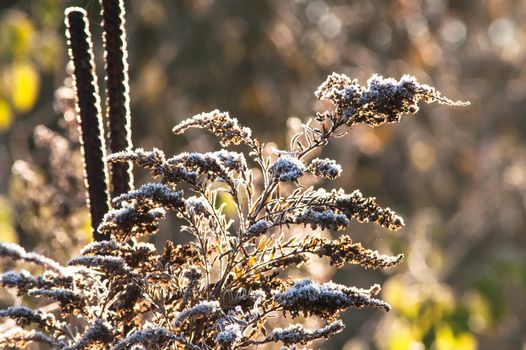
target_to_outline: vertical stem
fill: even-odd
[[[131,149],[132,145],[131,136],[131,127],[129,101],[128,68],[127,59],[126,38],[123,0],[101,0],[103,34],[105,53],[107,112],[107,118],[109,125],[109,139],[110,149],[112,153]],[[112,198],[127,192],[133,188],[133,178],[131,162],[118,162],[110,165],[112,192]]]
[[[91,37],[86,12],[81,8],[72,7],[66,10],[66,24],[70,58],[74,66],[74,84],[76,92],[76,106],[84,163],[85,184],[88,191],[87,202],[90,209],[93,235],[95,241],[110,239],[105,235],[101,234],[97,229],[109,207],[108,184],[108,175],[104,160],[105,156],[105,147],[100,102],[93,58]]]

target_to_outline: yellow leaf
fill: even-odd
[[[254,256],[251,256],[247,264],[246,269],[247,270],[256,263],[256,258],[255,260]]]
[[[384,284],[383,291],[385,300],[389,303],[405,317],[409,319],[416,319],[419,314],[421,306],[421,297],[416,291],[406,287],[402,282],[396,279],[392,279]]]
[[[274,258],[276,250],[276,248],[274,247],[271,252],[269,256],[269,261],[272,261]]]
[[[6,223],[4,223],[0,222],[0,241],[4,242],[17,243],[18,243],[18,237],[16,232],[12,226]]]
[[[33,45],[33,41],[35,30],[33,24],[26,14],[18,10],[11,10],[6,13],[1,20],[2,20],[2,37],[3,43],[9,45],[9,49],[14,55],[19,57],[28,55],[30,52]]]
[[[234,272],[236,276],[236,278],[239,278],[241,276],[242,272],[241,270],[236,267],[234,267]]]
[[[392,334],[388,342],[387,349],[392,350],[397,350],[418,349],[423,348],[421,343],[415,336],[410,329],[406,323],[400,323],[395,326],[396,331]]]
[[[450,327],[446,325],[442,325],[437,329],[436,333],[436,337],[435,346],[437,350],[446,350],[450,349],[453,350],[455,347],[455,343],[456,343],[454,335]]]
[[[471,333],[464,332],[456,336],[452,330],[448,325],[442,324],[437,330],[436,335],[435,348],[438,350],[454,350],[458,349],[469,350],[475,350],[477,347],[477,343],[475,338]]]
[[[268,244],[271,240],[270,238],[262,237],[258,244],[258,250],[262,251],[263,250],[265,249]]]
[[[458,335],[457,340],[457,345],[459,349],[474,350],[478,348],[478,346],[476,338],[470,333],[465,332]]]
[[[219,191],[218,194],[216,206],[217,205],[223,206],[223,213],[230,217],[236,215],[236,205],[231,195],[222,191]]]
[[[80,228],[80,232],[79,233],[82,238],[83,241],[88,242],[92,241],[93,240],[90,215],[89,217],[87,210],[85,213],[81,213],[82,216],[80,220],[81,220],[82,224]]]
[[[2,100],[0,100],[0,132],[1,132],[9,128],[12,122],[12,115],[9,106],[6,101]]]
[[[18,237],[16,232],[12,225],[12,215],[11,210],[7,202],[4,198],[0,197],[0,241],[7,242],[18,243]]]
[[[32,64],[25,62],[15,62],[11,68],[11,77],[12,81],[11,98],[14,108],[18,111],[23,113],[29,111],[34,105],[37,98],[39,87],[39,76]]]

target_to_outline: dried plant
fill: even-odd
[[[70,57],[74,67],[74,81],[76,93],[76,106],[78,113],[79,129],[83,145],[82,149],[84,156],[86,186],[88,193],[88,200],[92,221],[93,232],[95,240],[100,240],[108,238],[100,234],[96,229],[109,208],[108,181],[108,172],[103,159],[106,153],[101,114],[100,100],[95,69],[91,37],[85,11],[78,8],[71,8],[66,11],[66,23]]]
[[[12,172],[10,192],[20,231],[26,242],[32,244],[32,248],[42,253],[49,255],[62,262],[66,261],[71,257],[72,251],[78,251],[90,238],[90,233],[86,228],[87,210],[85,194],[78,190],[83,187],[82,164],[81,155],[79,151],[79,137],[75,120],[75,104],[74,99],[75,93],[71,86],[72,82],[69,78],[64,81],[64,85],[55,92],[57,112],[63,113],[63,118],[59,120],[59,131],[54,131],[43,125],[38,125],[34,130],[34,143],[37,151],[34,157],[24,160],[17,160],[12,167]]]
[[[351,221],[372,222],[394,232],[404,226],[403,219],[390,209],[380,206],[374,197],[366,197],[358,190],[349,193],[342,189],[328,189],[301,185],[305,177],[333,180],[342,173],[341,166],[331,159],[312,158],[313,150],[325,147],[332,138],[346,135],[354,124],[363,123],[372,127],[399,121],[403,115],[417,113],[419,101],[440,103],[452,106],[466,103],[451,101],[429,86],[419,83],[411,76],[403,76],[399,81],[375,75],[364,86],[344,75],[331,74],[316,92],[316,98],[331,101],[333,107],[305,123],[287,150],[275,150],[269,154],[248,128],[240,125],[237,119],[217,110],[191,117],[173,128],[175,135],[192,128],[202,128],[212,133],[224,148],[215,152],[182,154],[167,156],[160,150],[125,150],[107,156],[109,164],[133,163],[150,171],[155,181],[116,196],[94,232],[105,239],[88,244],[64,266],[50,259],[13,244],[0,243],[0,256],[40,267],[43,273],[33,274],[24,270],[6,272],[0,276],[1,286],[15,289],[19,295],[49,300],[53,303],[40,308],[14,306],[0,311],[0,316],[14,320],[0,335],[0,345],[21,348],[32,342],[39,342],[57,349],[242,349],[269,343],[279,343],[289,350],[328,337],[344,329],[339,313],[350,308],[375,307],[388,312],[391,306],[377,297],[381,289],[377,284],[366,289],[305,279],[294,280],[287,272],[322,258],[339,269],[349,263],[372,269],[396,266],[404,256],[388,256],[362,246],[344,232]],[[142,240],[159,232],[159,221],[172,211],[184,223],[180,228],[181,235],[187,235],[189,243],[179,244],[167,241],[161,252]],[[317,329],[306,329],[300,322],[277,328],[269,319],[279,314],[282,324],[289,317],[318,317],[327,325]],[[320,236],[320,230],[342,231],[337,239],[331,240]],[[77,10],[69,10],[68,15],[70,26],[80,17]],[[292,226],[301,226],[300,234],[289,235]],[[82,91],[77,73],[77,96]],[[227,150],[232,145],[248,152]],[[226,205],[234,207],[233,213],[224,209]]]
[[[110,147],[111,152],[117,152],[131,149],[131,126],[129,106],[129,94],[126,40],[126,33],[124,27],[124,9],[121,1],[101,1],[102,9],[104,36],[106,81],[107,113]],[[113,197],[129,191],[133,186],[133,176],[130,163],[112,164],[111,172],[112,186],[111,192]]]

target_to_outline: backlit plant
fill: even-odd
[[[414,77],[406,75],[399,80],[373,75],[364,86],[344,75],[332,73],[315,92],[317,99],[330,101],[333,108],[307,121],[293,138],[288,149],[266,152],[263,144],[226,112],[214,111],[197,115],[182,122],[172,130],[178,135],[193,127],[205,129],[218,139],[223,149],[213,152],[166,155],[159,149],[131,149],[124,22],[122,1],[102,1],[106,65],[110,153],[107,157],[87,18],[83,9],[71,8],[66,13],[70,53],[74,68],[76,98],[94,240],[65,266],[14,244],[0,243],[0,256],[43,268],[41,274],[20,270],[6,272],[0,276],[1,286],[15,289],[19,295],[52,300],[52,304],[34,308],[16,305],[0,311],[0,316],[14,321],[0,336],[0,345],[23,348],[30,342],[39,342],[58,349],[241,349],[276,342],[291,349],[340,332],[345,326],[339,318],[341,312],[349,308],[375,307],[388,312],[391,306],[377,297],[381,288],[376,284],[367,289],[288,277],[287,271],[319,259],[338,268],[350,263],[373,269],[396,266],[404,256],[383,255],[354,241],[344,232],[352,221],[373,222],[393,232],[404,226],[403,219],[390,209],[380,206],[374,197],[365,197],[359,190],[328,189],[301,185],[305,177],[333,180],[340,176],[343,168],[332,159],[313,158],[312,152],[323,147],[333,138],[346,135],[353,125],[361,123],[374,127],[399,121],[403,115],[417,113],[419,102],[464,105],[446,98],[430,86],[419,84]],[[168,212],[174,212],[181,222],[180,235],[186,235],[190,243],[178,244],[168,241],[160,252],[145,240],[159,231],[159,222]],[[155,181],[132,189],[131,164],[149,170]],[[318,329],[307,329],[300,323],[287,321],[296,316],[321,318],[327,324]],[[320,230],[342,231],[335,240],[321,237]],[[280,314],[281,329],[269,323],[269,318]],[[289,234],[292,226],[300,226],[299,234]],[[226,202],[235,208],[232,215],[225,210]]]

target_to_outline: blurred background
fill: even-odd
[[[209,134],[198,132],[176,137],[170,131],[173,125],[191,115],[216,108],[229,111],[265,142],[272,142],[282,149],[299,122],[322,108],[312,93],[331,71],[347,74],[365,84],[372,73],[398,78],[405,73],[415,75],[421,83],[431,84],[451,99],[470,100],[472,106],[451,108],[435,105],[424,105],[415,117],[406,117],[401,123],[377,128],[355,127],[348,136],[334,141],[324,152],[344,166],[343,178],[324,185],[362,190],[365,195],[378,197],[380,204],[393,208],[405,218],[406,228],[393,234],[373,225],[353,225],[350,233],[354,240],[385,253],[406,254],[405,263],[384,273],[349,267],[337,272],[320,265],[309,266],[317,279],[367,287],[376,282],[383,285],[382,297],[394,307],[389,313],[368,309],[345,312],[346,329],[320,348],[354,350],[379,349],[526,349],[526,3],[522,0],[355,0],[218,1],[214,0],[126,0],[133,136],[134,146],[163,148],[168,155],[188,150],[206,151],[218,146]],[[55,90],[69,83],[66,72],[67,54],[63,20],[64,7],[78,5],[89,12],[101,87],[103,68],[99,1],[30,0],[0,1],[0,240],[14,241],[63,261],[89,237],[75,130],[65,88],[55,100]],[[162,238],[178,235],[167,222]],[[142,173],[137,172],[137,183],[144,182]]]

